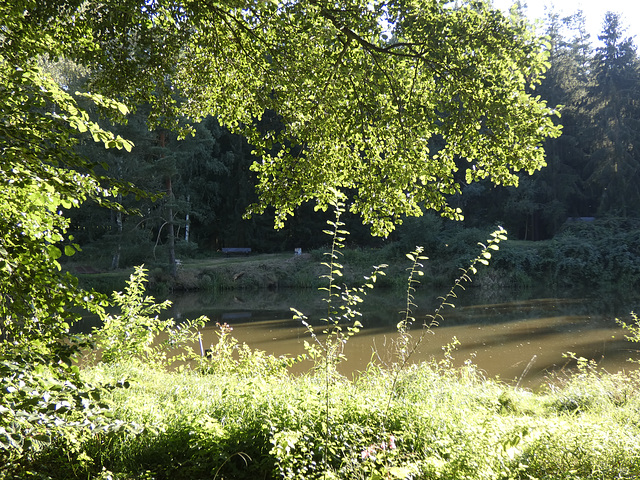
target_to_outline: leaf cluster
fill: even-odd
[[[0,476],[16,474],[23,475],[29,472],[28,463],[38,456],[38,452],[52,445],[63,443],[69,451],[70,456],[81,451],[80,445],[95,434],[123,429],[133,432],[140,427],[112,419],[109,412],[110,406],[104,398],[105,394],[115,388],[128,388],[129,384],[125,381],[93,385],[80,378],[78,367],[67,364],[48,366],[42,363],[35,363],[32,355],[0,360],[0,378],[2,385],[0,396]]]
[[[146,271],[143,266],[138,266],[131,275],[123,292],[113,292],[111,302],[105,302],[101,305],[91,305],[92,312],[100,317],[101,325],[94,328],[89,340],[95,343],[100,355],[100,362],[111,363],[135,359],[154,365],[169,365],[179,359],[185,359],[179,353],[176,358],[167,358],[167,354],[180,348],[185,348],[193,354],[192,344],[198,337],[197,330],[202,327],[207,320],[204,316],[192,321],[188,321],[179,325],[171,318],[161,319],[158,315],[172,304],[169,300],[155,304],[155,299],[145,293]],[[167,338],[159,343],[158,338],[163,333]]]
[[[88,198],[107,200],[114,193],[102,185],[100,178],[92,173],[91,163],[75,154],[76,134],[83,129],[89,131],[106,146],[125,147],[128,143],[91,122],[75,101],[36,66],[20,67],[0,57],[0,94],[4,115],[0,128],[1,144],[0,174],[3,182],[0,199],[2,205],[0,239],[0,335],[5,342],[1,347],[20,348],[34,338],[45,338],[54,343],[65,334],[76,316],[64,307],[68,304],[83,305],[92,297],[76,289],[76,279],[61,274],[58,259],[62,254],[72,255],[79,248],[66,233],[69,223],[61,213],[63,209],[75,208]]]
[[[268,204],[275,208],[278,227],[301,204],[314,199],[323,209],[330,205],[333,188],[350,194],[349,210],[359,215],[375,234],[387,235],[404,215],[419,216],[424,208],[437,210],[447,216],[459,219],[461,212],[448,204],[447,196],[460,191],[462,184],[487,178],[497,184],[516,185],[519,171],[531,173],[545,165],[542,141],[561,132],[551,119],[558,113],[532,92],[548,67],[546,45],[523,21],[510,19],[482,2],[460,2],[452,9],[447,1],[404,1],[373,5],[363,0],[346,0],[335,5],[318,2],[153,2],[142,8],[134,1],[127,0],[116,5],[109,2],[68,3],[53,23],[74,25],[68,31],[55,27],[46,27],[44,36],[61,52],[91,69],[91,87],[104,95],[122,99],[130,107],[150,105],[149,124],[188,131],[180,118],[199,120],[213,114],[226,127],[249,138],[260,158],[252,167],[258,175],[259,202],[248,213],[262,213]],[[50,1],[41,6],[30,5],[26,16],[37,26],[53,20]],[[272,131],[261,128],[261,121],[268,111],[277,115],[281,127]],[[71,42],[82,32],[83,42]]]

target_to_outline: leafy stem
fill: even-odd
[[[471,276],[477,274],[477,264],[488,265],[493,251],[499,250],[499,242],[507,240],[507,231],[499,226],[490,236],[486,244],[480,243],[481,249],[480,254],[472,260],[466,269],[461,269],[462,272],[454,282],[447,294],[439,298],[441,301],[434,313],[426,316],[421,334],[413,344],[410,343],[409,328],[415,320],[412,316],[412,307],[416,306],[414,302],[415,285],[420,282],[414,277],[423,275],[421,261],[427,258],[420,255],[423,250],[421,246],[406,256],[413,262],[409,270],[406,306],[404,319],[397,326],[400,337],[399,344],[399,360],[396,366],[386,408],[385,418],[388,414],[400,374],[408,364],[410,359],[420,346],[428,334],[432,333],[432,328],[438,326],[440,322],[444,320],[443,312],[446,307],[456,308],[452,300],[456,298],[458,290],[465,290],[464,285],[472,281]]]
[[[369,290],[373,289],[379,275],[384,275],[385,264],[374,266],[370,276],[365,276],[363,285],[349,288],[345,283],[339,284],[338,279],[343,277],[344,266],[339,261],[345,246],[345,239],[349,232],[343,228],[344,224],[340,219],[345,210],[343,200],[345,195],[333,189],[334,197],[329,203],[335,210],[335,220],[328,220],[327,224],[332,228],[322,231],[332,238],[331,249],[324,254],[328,260],[321,263],[329,271],[319,277],[327,281],[327,286],[320,287],[319,290],[325,292],[324,301],[327,305],[326,317],[320,320],[327,325],[323,331],[324,341],[320,340],[306,316],[297,310],[292,308],[294,319],[299,320],[306,327],[315,343],[314,345],[304,342],[307,353],[315,363],[316,370],[322,369],[324,377],[324,399],[325,417],[324,428],[325,444],[322,461],[326,468],[328,447],[330,443],[331,425],[331,387],[337,375],[337,364],[346,358],[343,353],[347,341],[361,329],[362,325],[358,318],[362,315],[358,308]]]

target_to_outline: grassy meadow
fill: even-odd
[[[72,479],[304,479],[327,478],[362,479],[640,479],[640,401],[638,373],[610,375],[583,361],[573,376],[553,379],[536,393],[485,378],[472,364],[455,369],[445,361],[412,366],[399,371],[371,367],[350,381],[320,368],[300,377],[287,374],[283,361],[245,350],[227,357],[220,351],[191,371],[170,372],[133,362],[100,365],[83,372],[93,382],[113,382],[127,378],[129,388],[116,388],[104,399],[110,406],[111,420],[119,426],[106,432],[84,432],[79,440],[62,437],[22,458],[21,472],[29,472],[29,478]]]

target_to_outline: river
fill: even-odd
[[[594,361],[611,373],[634,368],[626,359],[640,357],[635,345],[624,338],[624,332],[616,322],[616,317],[628,322],[635,301],[575,294],[562,296],[546,289],[518,291],[510,290],[486,291],[472,288],[458,293],[457,298],[449,299],[455,306],[442,309],[443,318],[422,341],[419,348],[411,358],[413,362],[443,358],[443,347],[457,338],[460,344],[453,354],[456,363],[473,362],[485,375],[528,387],[540,386],[551,373],[560,375],[572,368],[572,362],[562,356],[567,351]],[[316,290],[282,290],[240,291],[216,293],[190,293],[171,296],[173,304],[168,314],[177,320],[207,315],[210,321],[202,332],[205,348],[216,340],[216,323],[226,323],[233,328],[233,334],[240,342],[276,355],[296,355],[304,352],[304,341],[312,340],[305,327],[291,317],[290,307],[294,307],[306,314],[313,325],[321,325],[320,319],[326,316],[326,306]],[[389,363],[394,362],[394,343],[398,336],[396,328],[406,304],[405,293],[386,290],[373,290],[361,306],[363,328],[347,342],[344,353],[348,359],[340,368],[347,375],[365,369],[370,360]],[[416,320],[410,332],[415,341],[425,332],[421,326],[440,304],[443,293],[420,289],[415,296],[413,314]]]

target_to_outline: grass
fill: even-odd
[[[259,289],[288,287],[304,288],[317,287],[318,265],[311,260],[311,254],[296,256],[289,254],[253,254],[245,256],[232,256],[216,255],[206,258],[181,260],[176,278],[172,278],[167,264],[149,265],[149,291],[165,293],[174,290],[208,290],[215,291],[235,289],[254,290]],[[123,288],[132,269],[125,269],[114,272],[100,272],[77,274],[81,285],[86,288],[92,288],[104,293],[109,293]],[[69,262],[65,267],[75,273],[79,267]]]
[[[206,258],[182,260],[175,279],[172,278],[166,265],[146,265],[149,270],[149,290],[157,294],[165,294],[171,291],[195,291],[250,290],[288,288],[318,288],[321,284],[319,276],[323,270],[316,258],[322,258],[322,251],[296,256],[288,253],[272,254],[257,254],[233,256],[216,255]],[[81,286],[94,289],[107,294],[123,288],[133,268],[113,272],[77,273],[79,267],[71,262],[64,267],[78,276]],[[370,263],[372,253],[355,250],[346,250],[347,255],[351,261],[354,257],[362,257],[360,262],[351,263],[345,268],[344,276],[347,283],[359,281],[363,271],[368,271],[371,265],[362,259],[368,258]],[[402,260],[390,266],[388,278],[382,278],[379,286],[404,288],[406,261]]]
[[[471,364],[458,368],[432,362],[405,369],[391,393],[392,373],[373,366],[353,381],[337,376],[331,386],[332,405],[327,419],[323,407],[324,378],[310,374],[296,377],[282,372],[256,375],[250,367],[207,373],[192,371],[177,373],[158,370],[133,363],[98,366],[84,373],[94,382],[130,378],[131,388],[113,390],[108,400],[117,419],[142,426],[141,433],[119,432],[92,435],[77,449],[69,453],[63,440],[37,454],[31,468],[52,478],[175,479],[350,478],[497,479],[631,479],[640,477],[639,375],[610,375],[585,367],[572,377],[552,379],[542,391],[535,393],[485,378]],[[323,430],[329,420],[328,436]]]

